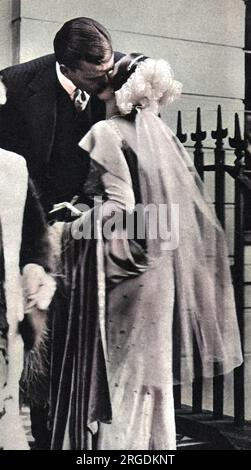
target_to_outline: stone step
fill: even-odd
[[[177,437],[177,450],[210,450],[211,448],[209,443],[203,442],[200,441],[187,436],[185,436],[178,434]],[[23,406],[22,409],[21,414],[23,422],[23,424],[29,444],[31,448],[34,448],[34,438],[33,438],[31,433],[30,418],[30,414],[29,409],[27,406]]]

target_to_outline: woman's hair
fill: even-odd
[[[115,92],[116,102],[120,112],[125,116],[132,118],[135,116],[135,111],[136,107],[149,108],[155,113],[159,113],[159,106],[163,104],[170,104],[181,95],[182,88],[182,84],[173,78],[173,72],[168,62],[162,59],[155,60],[139,53],[131,53],[119,60],[117,73],[112,77],[111,84]]]
[[[113,88],[115,92],[121,88],[127,81],[131,75],[135,72],[136,69],[138,64],[148,58],[148,57],[140,53],[132,53],[125,55],[119,62],[119,67],[117,73],[113,76],[112,81],[112,88]]]
[[[61,64],[65,65],[73,70],[77,68],[80,60],[84,60],[98,65],[103,63],[107,56],[113,53],[110,33],[99,23],[92,19],[84,17],[79,17],[71,20],[65,23],[57,33],[54,40],[54,49],[57,61]]]

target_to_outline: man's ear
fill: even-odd
[[[60,69],[61,73],[67,77],[68,79],[70,74],[70,69],[66,66],[64,64],[60,64]]]

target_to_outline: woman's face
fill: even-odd
[[[120,60],[115,63],[113,70],[109,76],[109,82],[106,88],[101,91],[101,92],[97,94],[98,98],[103,101],[108,101],[112,99],[113,97],[115,100],[114,90],[112,86],[112,81],[118,72],[119,68],[121,64],[125,59],[123,56]]]

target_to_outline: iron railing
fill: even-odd
[[[200,107],[197,110],[196,131],[191,134],[191,139],[194,143],[193,153],[195,166],[200,176],[204,180],[205,172],[214,172],[215,178],[214,188],[216,213],[224,229],[225,227],[225,211],[226,205],[225,194],[227,173],[233,178],[234,188],[234,244],[233,263],[231,267],[235,292],[236,306],[243,351],[244,353],[244,338],[245,334],[244,315],[244,290],[245,286],[244,271],[245,262],[244,257],[245,238],[244,217],[247,199],[251,197],[251,173],[248,163],[247,141],[241,137],[239,116],[235,114],[234,136],[227,139],[229,130],[223,127],[221,107],[219,104],[217,114],[217,121],[216,130],[211,131],[211,137],[215,141],[213,150],[214,154],[214,164],[205,164],[205,150],[203,143],[207,136],[207,132],[202,130],[201,113]],[[244,364],[234,371],[234,424],[240,426],[245,423]],[[224,408],[224,376],[218,376],[213,379],[213,403],[212,418],[216,420],[222,419]],[[203,413],[203,380],[198,378],[193,382],[192,399],[192,414]],[[189,139],[182,129],[182,115],[179,110],[177,124],[177,136],[184,145]],[[181,386],[176,386],[174,392],[176,409],[181,408]],[[226,142],[232,151],[236,158],[231,165],[226,164]],[[201,366],[196,344],[194,341],[194,355],[197,368]]]

